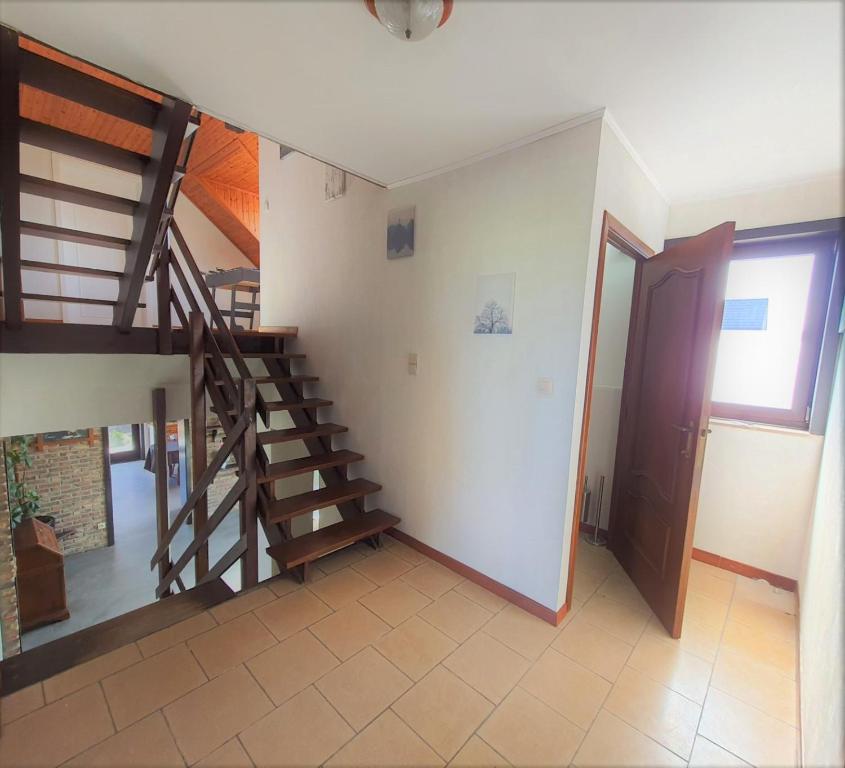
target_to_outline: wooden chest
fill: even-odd
[[[67,619],[70,615],[67,606],[64,566],[64,557],[57,541],[55,533],[51,527],[33,518],[28,518],[14,529],[14,543],[17,567],[18,598],[21,632],[27,631],[41,625]]]

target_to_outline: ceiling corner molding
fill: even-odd
[[[604,119],[607,125],[612,129],[616,136],[623,145],[637,165],[668,206],[671,202],[658,180],[651,170],[623,132],[611,114],[609,110],[604,108]]]
[[[603,118],[606,114],[606,108],[600,109],[581,115],[537,132],[455,162],[430,171],[400,180],[386,185],[386,189],[393,189],[424,181],[511,151],[551,136]]]

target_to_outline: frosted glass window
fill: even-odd
[[[781,409],[791,409],[797,376],[815,256],[811,253],[795,255],[734,260],[730,263],[726,294],[726,312],[720,336],[712,399],[717,402]]]

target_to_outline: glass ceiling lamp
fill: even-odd
[[[452,11],[453,0],[365,0],[366,5],[371,14],[393,35],[405,41],[420,41],[447,21]]]

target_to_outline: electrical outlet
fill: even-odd
[[[407,359],[408,375],[417,375],[418,369],[418,353],[409,353]]]
[[[100,530],[103,530],[107,528],[107,524],[105,522],[101,522],[97,524],[97,528]]]
[[[537,390],[541,395],[546,396],[551,396],[553,393],[553,387],[554,389],[553,380],[550,378],[542,377],[537,380]]]

